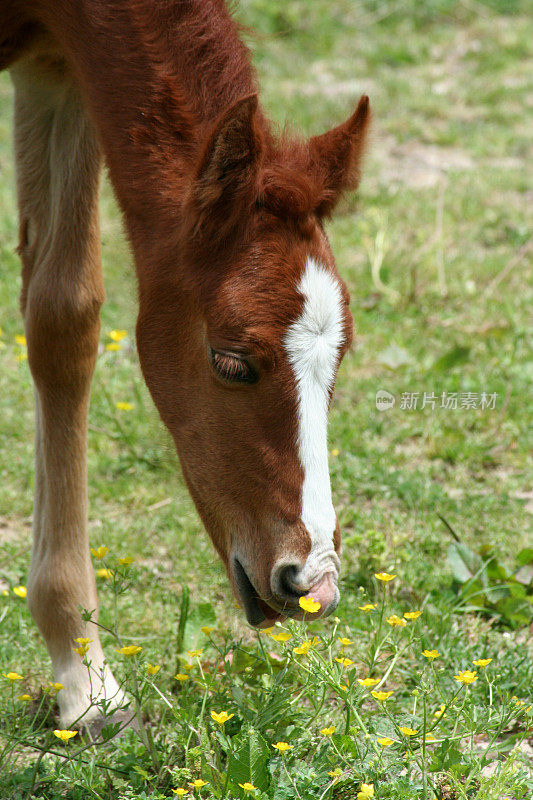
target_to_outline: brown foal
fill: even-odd
[[[118,710],[126,701],[104,658],[95,624],[83,622],[79,608],[97,609],[97,598],[88,545],[86,439],[90,388],[99,338],[99,314],[104,295],[100,263],[98,192],[102,155],[121,206],[135,259],[139,291],[137,342],[143,374],[161,416],[175,442],[189,490],[250,623],[264,626],[283,616],[299,616],[299,598],[310,595],[320,603],[320,613],[329,613],[338,603],[340,534],[332,502],[328,469],[327,414],[339,364],[352,338],[347,290],[338,273],[322,224],[344,191],[356,187],[369,114],[366,96],[346,123],[308,140],[276,134],[258,103],[255,73],[223,0],[0,0],[0,68],[10,67],[15,89],[15,142],[23,283],[21,301],[36,402],[36,465],[33,552],[28,595],[31,612],[47,643],[57,680],[65,686],[59,695],[62,726],[96,723],[102,697]],[[75,637],[89,637],[90,671],[73,650]]]

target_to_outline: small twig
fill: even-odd
[[[445,185],[442,181],[439,186],[439,191],[436,208],[436,236],[437,250],[436,255],[439,291],[442,298],[446,298],[448,293],[447,287],[444,258],[443,231],[444,194],[445,190]]]
[[[172,704],[166,697],[153,682],[149,681],[148,680],[149,685],[153,686],[152,687],[159,695],[169,708],[173,708]]]
[[[438,512],[436,512],[437,517],[441,520],[454,539],[457,543],[461,543],[461,539],[444,517]]]
[[[523,259],[533,247],[533,239],[529,239],[515,254],[498,274],[485,288],[483,294],[486,297],[492,294],[494,290]]]
[[[90,423],[88,426],[89,431],[104,435],[114,440],[120,440],[120,435],[112,432],[108,430],[94,425]]]
[[[102,744],[107,744],[107,742],[92,742],[85,746],[78,748],[75,752],[71,754],[59,752],[55,750],[40,746],[32,742],[24,739],[17,740],[24,745],[45,755],[49,754],[56,756],[65,761],[73,758],[87,764],[92,764],[100,768],[107,769],[117,774],[124,775],[128,775],[127,772],[96,761],[90,761],[83,758],[79,758],[79,754],[94,746]],[[128,725],[124,725],[116,734],[120,733]]]
[[[154,511],[158,509],[166,506],[172,503],[174,498],[166,498],[153,504],[148,506],[146,510],[150,512]]]

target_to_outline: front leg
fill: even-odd
[[[96,624],[83,622],[79,607],[92,610],[96,619],[98,603],[87,530],[87,432],[90,386],[97,354],[100,323],[99,313],[104,294],[100,263],[98,200],[100,154],[94,133],[76,86],[64,62],[44,45],[40,52],[18,63],[11,72],[15,86],[15,142],[20,223],[20,253],[23,265],[22,309],[25,323],[29,363],[35,385],[36,423],[36,458],[32,564],[28,584],[28,605],[50,651],[55,679],[65,687],[58,694],[61,727],[101,724],[101,711],[95,704],[105,697],[111,709],[124,707],[126,700],[104,658]],[[74,650],[76,637],[89,637],[90,671]]]

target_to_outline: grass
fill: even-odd
[[[18,671],[25,679],[0,684],[0,798],[171,797],[171,790],[204,778],[201,797],[243,797],[239,783],[253,782],[260,798],[356,798],[363,784],[374,784],[375,798],[432,798],[491,800],[529,797],[533,788],[527,692],[532,682],[531,644],[525,626],[531,618],[531,554],[526,551],[532,509],[527,399],[531,384],[528,263],[531,259],[528,195],[527,59],[533,32],[526,2],[432,0],[422,3],[245,0],[237,8],[261,78],[263,104],[274,119],[316,134],[346,116],[364,90],[371,95],[375,127],[360,193],[344,202],[329,230],[340,269],[350,288],[358,341],[342,365],[330,419],[332,483],[344,540],[342,598],[336,620],[287,627],[293,638],[285,643],[254,634],[244,625],[182,482],[176,457],[142,384],[134,347],[135,289],[131,260],[108,184],[102,188],[102,236],[107,302],[103,310],[102,350],[94,381],[89,448],[91,544],[108,546],[113,580],[101,580],[101,622],[116,633],[103,633],[107,656],[142,709],[145,741],[131,731],[109,749],[89,747],[81,754],[75,738],[64,750],[54,735],[54,697],[40,689],[52,680],[47,654],[24,603],[12,590],[25,583],[29,564],[33,473],[32,385],[22,346],[14,338],[23,331],[17,304],[20,287],[11,134],[11,88],[6,74],[0,77],[0,453],[0,592],[0,672]],[[495,409],[440,408],[442,392],[489,394],[497,394]],[[453,676],[480,658],[493,658],[471,686],[460,686]],[[393,695],[381,705],[356,680],[376,676]],[[404,627],[390,626],[385,618],[418,608],[424,613]],[[380,388],[396,396],[395,408],[379,412],[374,399]],[[129,332],[117,352],[105,350],[112,328]],[[116,652],[116,638],[144,649],[131,659]],[[403,393],[419,393],[417,409],[402,409]],[[399,576],[385,586],[372,576],[382,569]],[[172,677],[190,661],[190,679],[182,683]],[[134,565],[117,569],[116,557],[135,555]],[[219,727],[210,711],[235,714]],[[292,649],[317,635],[306,656]],[[279,739],[295,746],[282,755],[272,747]],[[162,667],[155,676],[146,676],[146,661]],[[421,650],[436,649],[441,655],[431,663]],[[412,738],[400,735],[399,725],[418,731]],[[424,392],[439,398],[421,409]],[[358,609],[368,601],[378,606],[372,613]],[[395,741],[385,748],[376,742],[383,735]],[[131,410],[118,410],[116,402],[133,403]],[[189,658],[186,651],[200,648],[201,657]],[[344,669],[334,657],[354,660]],[[444,702],[447,716],[433,717]],[[342,649],[338,637],[354,642]]]

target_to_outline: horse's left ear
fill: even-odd
[[[246,212],[253,200],[257,172],[262,150],[262,140],[257,120],[258,97],[255,93],[237,101],[218,118],[207,138],[198,164],[193,184],[192,198],[196,232],[202,231],[209,240],[214,235],[220,238],[227,234],[236,220],[246,218]]]
[[[360,166],[370,119],[369,99],[366,95],[361,97],[355,112],[348,120],[324,134],[309,139],[309,148],[311,167],[315,173],[322,176],[323,189],[322,196],[315,211],[321,217],[330,214],[343,192],[357,187],[360,177]]]

